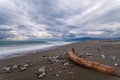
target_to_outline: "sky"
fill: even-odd
[[[60,40],[69,39],[73,39],[85,37],[89,37],[108,38],[114,38],[119,37],[120,33],[120,0],[0,0],[0,40],[21,40],[40,39],[56,39]]]

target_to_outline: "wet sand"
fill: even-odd
[[[109,40],[110,41],[106,40],[94,40],[92,41],[83,41],[67,45],[61,46],[55,49],[48,50],[42,51],[38,51],[35,53],[30,53],[26,55],[12,58],[1,60],[0,61],[0,69],[2,69],[4,67],[11,65],[17,65],[24,64],[28,59],[30,62],[31,66],[25,70],[23,71],[18,70],[20,69],[16,69],[9,73],[4,73],[0,74],[0,80],[120,80],[120,78],[115,76],[113,76],[100,72],[86,68],[80,65],[78,65],[74,63],[70,60],[69,59],[67,55],[68,50],[72,47],[74,47],[77,55],[80,56],[81,54],[84,55],[84,59],[85,58],[92,61],[96,61],[105,65],[111,66],[112,67],[116,69],[118,76],[120,73],[120,44],[115,44],[118,43],[120,42],[120,41],[116,40],[113,41]],[[39,79],[37,75],[39,67],[40,69],[41,67],[45,67],[45,76]],[[54,59],[55,58],[61,55],[64,57],[59,57],[54,61],[52,62],[50,58]],[[103,54],[104,56],[104,57],[102,56]],[[117,64],[119,65],[116,65]]]

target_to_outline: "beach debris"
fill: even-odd
[[[45,67],[42,67],[38,69],[38,71],[37,75],[39,79],[45,76],[46,75],[45,71]]]
[[[116,73],[115,69],[109,66],[104,65],[97,62],[90,61],[82,58],[79,58],[79,57],[75,55],[75,49],[73,48],[72,47],[71,51],[68,52],[68,55],[70,59],[74,62],[83,66],[86,67],[97,70],[98,71],[106,73],[112,75],[116,75]],[[91,67],[91,65],[92,65],[92,66]]]
[[[101,56],[104,60],[106,58],[105,55],[101,54]]]

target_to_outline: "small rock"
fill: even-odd
[[[19,64],[18,67],[19,68],[21,68],[23,66]]]
[[[50,68],[49,70],[51,71],[54,70]]]
[[[56,60],[56,62],[59,62],[59,60]]]
[[[59,77],[59,74],[54,75],[57,77]]]
[[[68,72],[71,74],[73,74],[73,72],[71,71]]]
[[[45,76],[45,72],[41,73],[38,77],[39,79]]]
[[[18,67],[18,65],[13,65],[12,69],[17,69]]]
[[[101,56],[104,60],[105,59],[105,55],[101,54]]]
[[[24,67],[29,67],[29,64],[24,64]]]
[[[119,64],[115,63],[114,66],[119,67]]]
[[[38,69],[38,72],[42,73],[45,72],[45,67],[40,67],[42,68]]]
[[[113,56],[111,57],[112,61],[116,61],[117,57],[115,56]]]
[[[58,58],[59,59],[64,59],[65,58],[65,54],[61,55],[61,53]]]
[[[43,77],[43,75],[39,75],[38,77],[39,79]]]
[[[20,71],[23,71],[27,69],[27,68],[23,66],[23,67],[20,68]]]
[[[53,76],[57,75],[54,73],[49,74],[52,76]]]
[[[30,63],[30,60],[26,60],[25,63]]]
[[[59,73],[62,73],[62,71],[59,71]]]
[[[64,65],[64,66],[68,66],[69,64],[69,62],[65,62]]]
[[[40,67],[42,68],[38,69],[38,77],[39,79],[45,76],[46,75],[45,71],[45,67]]]
[[[45,72],[43,72],[42,75],[45,76]]]
[[[46,59],[47,59],[47,56],[42,56]]]
[[[1,73],[8,73],[12,72],[12,71],[11,67],[3,67],[1,71]]]
[[[84,48],[86,48],[85,44],[83,47]]]
[[[63,65],[62,69],[66,69],[68,67],[64,66]]]
[[[63,54],[65,58],[67,56],[67,52],[65,52]]]
[[[84,54],[87,56],[92,56],[92,54],[88,53]]]

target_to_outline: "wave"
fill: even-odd
[[[0,41],[0,43],[1,45],[6,44],[4,45],[8,44],[6,45],[13,44],[24,44],[37,43],[48,43],[45,41]]]
[[[0,54],[0,58],[3,58],[9,55],[13,56],[13,54],[22,55],[23,53],[27,53],[32,51],[36,51],[41,50],[39,51],[44,50],[54,48],[58,46],[67,45],[65,44],[69,44],[72,42],[48,42],[34,41],[28,41],[30,42],[22,41],[14,41],[16,42],[10,41],[2,41],[5,43],[1,43],[0,41],[0,52],[1,50]],[[4,45],[1,45],[2,44]]]

